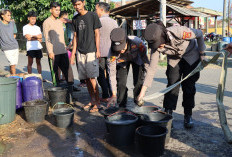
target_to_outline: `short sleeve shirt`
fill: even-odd
[[[5,24],[0,21],[0,44],[1,50],[5,51],[10,50],[18,49],[18,43],[16,39],[14,38],[14,34],[17,33],[17,28],[16,30],[15,23],[13,22],[9,22],[9,24]]]
[[[101,28],[101,23],[96,13],[89,11],[86,14],[81,16],[82,15],[78,14],[73,18],[73,23],[72,21],[73,26],[73,30],[77,33],[78,42],[77,43],[77,48],[80,53],[85,54],[92,52],[96,52],[97,48],[96,50],[95,32],[93,32],[97,29]]]
[[[33,36],[37,35],[42,34],[40,27],[39,27],[35,25],[32,26],[28,24],[24,26],[23,29],[23,36],[28,35],[26,34]],[[27,51],[33,50],[37,50],[42,49],[42,46],[40,42],[38,41],[27,41],[26,47],[27,45]]]

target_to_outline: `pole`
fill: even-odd
[[[227,0],[224,0],[223,9],[223,17],[222,30],[222,36],[225,37],[225,33],[226,19],[226,6]]]
[[[123,23],[122,28],[124,28],[125,30],[127,32],[127,21],[125,19],[122,19],[122,23]],[[121,0],[121,5],[125,5],[126,4],[126,0]],[[127,33],[126,34],[127,34]]]
[[[160,19],[166,27],[166,0],[161,0],[160,3]]]
[[[230,19],[231,9],[231,5],[230,0],[228,2],[228,36],[230,36]]]

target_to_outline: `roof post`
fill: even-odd
[[[226,21],[226,14],[227,8],[226,10],[227,6],[227,0],[224,0],[223,11],[223,21],[222,25],[223,23],[222,28],[222,36],[225,37],[225,33]]]
[[[166,0],[160,0],[160,19],[163,23],[166,27]]]

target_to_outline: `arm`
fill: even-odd
[[[46,24],[48,23],[44,23],[43,26],[43,31],[45,39],[47,49],[49,57],[50,58],[53,60],[54,60],[53,43],[52,45],[51,40],[51,39],[49,35],[50,27]]]
[[[230,43],[226,46],[225,50],[226,50],[230,53],[228,57],[232,54],[232,43]]]
[[[73,46],[71,58],[71,64],[74,64],[75,60],[75,56],[77,48],[77,39],[78,41],[77,37],[77,33],[75,32],[74,32],[74,36],[72,42],[73,40]]]
[[[148,67],[147,68],[147,73],[145,77],[144,83],[141,90],[139,95],[137,99],[138,101],[142,100],[145,95],[145,93],[148,87],[150,87],[152,83],[155,73],[158,67],[159,56],[159,52],[157,51],[151,54],[151,56],[150,63]]]
[[[100,33],[99,29],[97,29],[93,30],[95,31],[95,38],[96,46],[97,50],[96,55],[97,58],[100,58]]]
[[[117,71],[116,70],[116,64],[117,66],[116,60],[116,56],[110,56],[107,60],[108,71],[109,75],[109,82],[111,86],[112,90],[112,96],[109,101],[107,105],[108,107],[111,104],[115,105],[117,102],[116,97],[117,99],[117,88],[116,83],[117,85],[116,75]]]

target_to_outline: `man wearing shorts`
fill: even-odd
[[[100,38],[99,28],[101,27],[101,24],[97,14],[96,13],[85,10],[85,1],[83,0],[72,0],[73,5],[76,10],[79,13],[73,18],[72,25],[73,23],[74,32],[73,47],[71,60],[71,64],[74,64],[75,56],[76,51],[77,51],[79,79],[85,79],[86,81],[88,90],[91,98],[91,102],[84,107],[85,110],[90,109],[90,112],[97,112],[100,105],[98,86],[95,78],[99,76],[99,63],[98,58],[100,58],[100,52],[99,48]]]
[[[16,37],[17,30],[13,21],[11,21],[11,14],[10,10],[6,9],[2,9],[0,13],[0,19],[1,17],[0,26],[0,46],[2,51],[4,52],[7,59],[10,65],[10,73],[13,75],[17,74],[16,73],[16,65],[18,64],[19,48],[17,40],[15,39]]]
[[[40,75],[42,71],[41,65],[42,51],[41,52],[42,46],[40,42],[42,42],[42,35],[40,27],[39,27],[35,25],[37,16],[35,12],[33,11],[32,11],[28,13],[28,19],[29,23],[23,27],[23,35],[27,40],[26,46],[27,48],[28,63],[27,68],[29,74],[33,73],[32,72],[33,57],[34,58],[36,58],[37,70]]]
[[[43,24],[43,31],[45,39],[49,57],[53,62],[53,67],[56,77],[56,81],[59,87],[60,85],[58,74],[58,67],[60,68],[65,77],[65,79],[68,85],[68,91],[72,96],[73,89],[73,85],[74,81],[72,69],[69,60],[67,52],[65,47],[65,43],[63,26],[63,22],[60,20],[58,18],[60,14],[60,4],[57,2],[51,2],[50,8],[51,16],[46,19]]]

